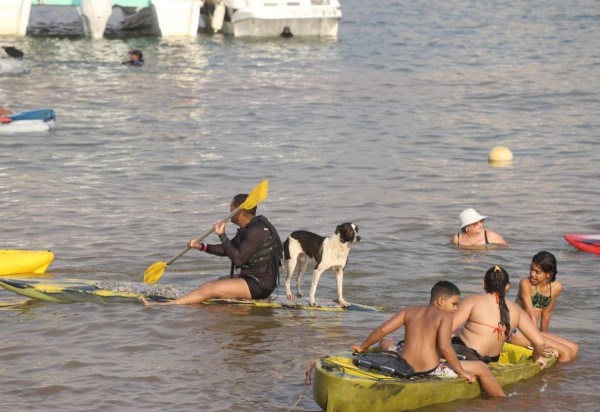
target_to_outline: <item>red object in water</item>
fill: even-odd
[[[600,234],[588,235],[590,234],[565,234],[564,236],[565,240],[575,247],[583,251],[598,254],[600,254]]]

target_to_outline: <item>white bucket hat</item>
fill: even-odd
[[[459,216],[460,218],[461,224],[460,229],[462,229],[467,226],[474,223],[487,218],[487,216],[483,216],[479,214],[476,210],[472,208],[469,208],[462,211]]]

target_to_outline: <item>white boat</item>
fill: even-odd
[[[247,36],[259,37],[280,36],[288,37],[297,36],[308,36],[337,37],[339,25],[342,15],[339,0],[206,0],[201,10],[201,16],[206,29],[238,37]]]
[[[0,134],[28,133],[29,132],[44,132],[54,128],[55,114],[52,109],[39,109],[35,110],[27,111],[6,115],[7,116],[0,116]]]
[[[15,59],[11,58],[12,59],[8,59],[2,58],[4,59],[0,59],[0,75],[16,75],[26,73],[29,71],[26,63],[22,60]]]
[[[45,122],[41,120],[21,120],[6,124],[0,124],[0,134],[28,133],[29,132],[43,132],[51,130],[54,126],[54,121],[49,121]]]

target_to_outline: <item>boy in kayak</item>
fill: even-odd
[[[278,233],[271,223],[263,216],[256,216],[256,207],[249,210],[243,209],[231,217],[231,222],[241,227],[230,241],[225,232],[225,222],[221,221],[216,222],[214,226],[215,233],[219,236],[221,244],[206,244],[193,239],[188,242],[188,247],[197,249],[202,252],[219,256],[227,256],[231,261],[231,271],[230,275],[206,282],[196,289],[187,294],[172,301],[164,302],[152,302],[142,298],[143,305],[171,305],[194,304],[200,303],[210,299],[265,299],[272,293],[277,284],[280,262],[283,257],[283,248]],[[246,201],[248,194],[238,194],[233,199],[230,206],[231,213]],[[235,273],[235,268],[240,269],[240,273]]]
[[[414,376],[424,376],[465,377],[470,384],[478,378],[481,388],[490,396],[506,396],[501,387],[485,364],[479,361],[459,361],[451,343],[453,314],[457,310],[460,297],[460,291],[455,285],[447,281],[440,281],[435,284],[431,291],[430,305],[411,306],[401,310],[387,321],[372,331],[362,344],[352,346],[352,351],[363,352],[372,345],[380,341],[386,336],[403,326],[405,327],[405,338],[400,354],[415,370]],[[390,349],[390,339],[381,342],[380,346],[383,350]],[[440,358],[444,358],[446,362],[440,362]]]

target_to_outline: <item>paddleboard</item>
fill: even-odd
[[[16,294],[43,301],[67,303],[72,302],[139,302],[142,297],[152,301],[161,302],[172,300],[191,291],[196,287],[159,284],[146,284],[139,282],[101,281],[92,281],[75,279],[56,282],[45,279],[26,279],[0,278],[0,286]],[[317,306],[310,306],[308,298],[289,300],[284,295],[261,300],[215,299],[204,303],[211,304],[230,304],[249,305],[257,307],[302,309],[328,311],[380,311],[381,308],[353,303],[347,308],[341,308],[337,302],[322,300],[317,300]]]
[[[564,237],[568,243],[581,250],[587,252],[591,253],[600,254],[600,234],[591,235],[587,234],[565,234]]]

